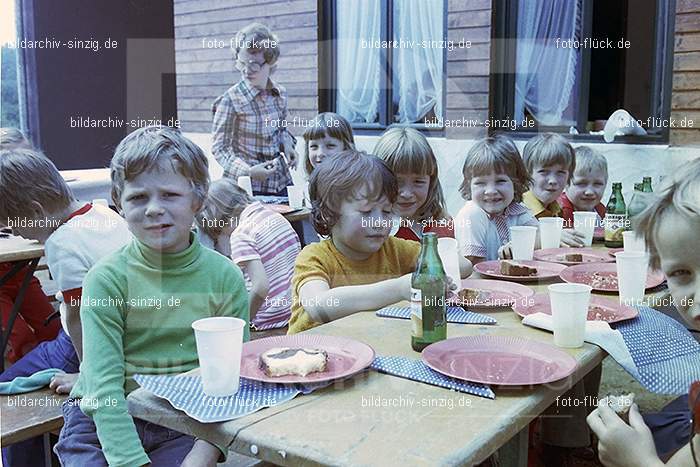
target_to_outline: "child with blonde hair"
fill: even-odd
[[[389,236],[394,217],[393,207],[398,195],[397,179],[384,161],[372,155],[352,150],[329,157],[313,171],[310,183],[310,192],[312,204],[312,221],[319,234],[330,236],[320,242],[307,245],[298,256],[292,281],[292,316],[288,333],[293,334],[361,311],[377,309],[410,298],[411,274],[415,269],[420,247],[419,243]],[[471,275],[471,264],[462,257],[460,264],[461,277]]]
[[[375,145],[374,152],[378,157],[384,160],[396,176],[398,184],[398,197],[394,207],[395,211],[401,218],[400,226],[394,236],[419,242],[425,232],[434,232],[440,237],[454,237],[453,221],[447,212],[444,198],[438,175],[438,166],[436,158],[426,138],[418,131],[409,127],[395,127],[386,131]]]
[[[338,114],[331,112],[324,112],[317,115],[309,125],[302,135],[305,141],[305,163],[304,165],[307,175],[311,174],[316,166],[325,158],[346,150],[354,149],[355,145],[353,133],[351,125],[345,118]]]
[[[573,227],[573,211],[592,211],[597,213],[598,220],[596,224],[601,226],[605,216],[606,208],[601,202],[608,180],[608,170],[606,158],[599,152],[587,146],[580,146],[575,149],[576,166],[570,183],[560,197],[558,203],[561,207],[565,227]]]
[[[463,181],[459,189],[466,202],[455,218],[455,231],[461,253],[474,264],[486,260],[494,260],[509,255],[510,234],[509,226],[539,226],[538,221],[520,202],[531,181],[516,146],[510,138],[500,135],[481,139],[470,148],[463,166]]]
[[[700,245],[697,234],[700,229],[700,159],[695,159],[677,171],[670,181],[655,193],[655,200],[637,217],[635,230],[644,236],[650,257],[650,267],[664,271],[674,304],[689,328],[694,331],[700,331]],[[683,466],[700,465],[700,401],[697,397],[700,382],[694,382],[690,394],[673,401],[661,413],[641,416],[636,403],[632,405],[629,415],[629,424],[622,421],[616,413],[608,407],[601,405],[588,417],[588,423],[599,439],[600,460],[607,466],[651,466],[664,465]]]
[[[282,215],[267,208],[250,196],[230,179],[223,178],[212,183],[202,210],[197,217],[201,243],[231,258],[243,271],[250,297],[249,306],[251,329],[258,331],[284,327],[289,321],[291,311],[291,296],[290,289],[295,260],[300,251],[300,241],[292,226]]]

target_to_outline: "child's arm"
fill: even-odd
[[[473,270],[473,263],[467,258],[460,256],[459,258],[460,278],[468,278],[472,274]]]
[[[66,322],[69,334],[79,360],[82,361],[82,329],[80,317],[80,306],[78,305],[65,302],[66,310]]]
[[[251,323],[258,311],[264,303],[269,292],[269,281],[262,263],[259,259],[242,262],[240,266],[245,269],[251,282],[251,289],[249,293],[249,313]]]
[[[410,300],[411,274],[407,274],[397,278],[389,279],[372,284],[352,286],[342,286],[331,289],[325,280],[315,279],[310,280],[302,285],[299,291],[299,299],[304,309],[314,321],[321,323],[330,322],[352,314],[356,312],[377,309],[404,300]]]

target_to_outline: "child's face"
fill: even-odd
[[[392,205],[384,195],[377,201],[368,200],[366,186],[358,194],[356,199],[351,198],[346,200],[341,204],[339,221],[331,228],[331,235],[333,243],[340,252],[347,257],[354,260],[364,260],[379,250],[389,235],[393,218]]]
[[[566,189],[566,193],[569,199],[577,210],[588,211],[592,211],[601,200],[607,184],[607,178],[605,173],[601,170],[592,170],[584,173],[575,170],[571,183]]]
[[[533,179],[533,185],[532,190],[537,199],[545,206],[557,200],[566,186],[569,175],[568,169],[563,164],[554,164],[546,166],[536,166],[531,174]]]
[[[326,135],[321,139],[312,139],[308,141],[309,160],[314,170],[317,166],[324,158],[329,157],[343,151],[345,148],[343,142],[336,138]]]
[[[168,165],[158,169],[153,169],[138,175],[132,180],[125,182],[121,198],[122,211],[129,229],[136,238],[149,247],[164,253],[176,253],[184,250],[190,245],[190,231],[194,218],[200,207],[194,194],[191,182]]]
[[[263,51],[254,51],[246,49],[241,49],[238,54],[236,66],[240,71],[242,76],[255,87],[262,89],[266,87],[271,73],[271,66],[265,60]],[[255,71],[252,70],[259,67],[259,69]]]
[[[487,175],[476,176],[471,179],[471,192],[472,198],[480,208],[490,214],[501,214],[512,202],[514,198],[514,186],[512,181],[508,174],[492,172]]]
[[[394,205],[394,209],[396,213],[405,218],[409,218],[415,215],[416,211],[425,204],[430,186],[430,176],[426,175],[419,175],[412,173],[400,173],[396,175],[399,190],[397,201]]]
[[[668,285],[678,310],[689,325],[696,330],[700,330],[700,250],[698,243],[697,233],[700,228],[700,221],[691,222],[687,217],[675,213],[665,216],[656,234],[655,240],[661,262],[661,268],[668,280]]]

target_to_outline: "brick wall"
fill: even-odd
[[[675,128],[671,130],[671,144],[679,146],[684,145],[700,146],[700,2],[689,0],[677,0],[676,9],[674,62],[673,69],[673,85],[671,111],[671,116],[678,121],[684,118],[693,120],[694,125],[693,129],[685,129]]]
[[[317,114],[318,108],[317,0],[174,0],[178,116],[184,131],[193,132],[210,132],[212,119],[211,105],[214,100],[239,79],[240,73],[234,68],[232,51],[229,47],[230,41],[240,28],[254,21],[264,23],[277,34],[280,41],[281,55],[273,78],[288,89],[290,116],[298,115],[304,118],[310,118]],[[202,39],[224,41],[225,48],[211,48],[202,43]],[[292,129],[294,133],[304,132],[300,129]]]

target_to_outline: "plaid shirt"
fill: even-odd
[[[224,170],[224,176],[232,177],[235,181],[239,176],[250,175],[250,166],[274,159],[279,149],[279,143],[285,143],[294,147],[296,140],[286,129],[287,105],[287,96],[285,88],[270,80],[271,86],[263,90],[253,87],[246,81],[242,79],[214,102],[213,134],[212,153]],[[293,183],[287,164],[283,161],[266,181],[251,180],[253,190],[257,192],[277,193]]]

